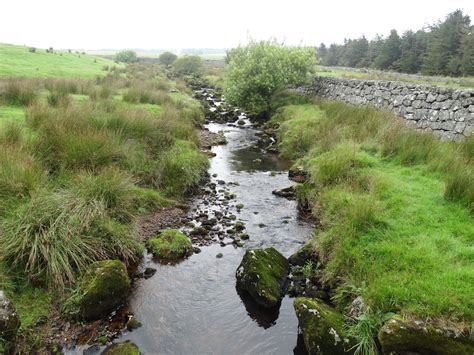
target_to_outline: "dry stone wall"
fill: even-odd
[[[304,94],[332,100],[338,100],[357,105],[369,105],[390,110],[397,116],[406,120],[407,124],[423,131],[429,131],[444,140],[460,141],[474,133],[474,89],[453,89],[446,87],[426,85],[419,85],[401,82],[327,77],[315,77],[314,82],[309,86],[299,88],[298,92]]]

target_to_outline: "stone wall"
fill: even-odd
[[[470,89],[461,90],[438,86],[420,85],[394,81],[386,81],[325,77],[315,77],[313,84],[309,86],[297,89],[299,93],[307,95],[316,96],[332,100],[340,100],[351,104],[362,105],[371,105],[390,110],[397,116],[406,120],[407,124],[423,131],[429,131],[440,137],[441,139],[459,141],[474,133],[474,90]]]

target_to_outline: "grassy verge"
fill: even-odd
[[[200,181],[208,166],[208,158],[198,151],[196,127],[204,120],[200,104],[188,96],[185,90],[169,95],[168,89],[182,84],[167,80],[160,66],[135,64],[123,69],[113,69],[104,77],[94,80],[71,78],[8,78],[0,81],[0,231],[0,286],[14,302],[22,321],[22,332],[28,344],[21,344],[26,353],[41,348],[41,339],[32,328],[39,324],[47,323],[53,307],[71,291],[83,272],[93,261],[104,259],[120,259],[129,264],[139,258],[143,249],[143,242],[138,231],[137,216],[173,203],[186,197]]]
[[[0,58],[2,58],[0,65],[0,77],[12,76],[35,77],[70,77],[93,78],[98,75],[104,75],[109,68],[116,67],[124,68],[122,64],[117,64],[110,60],[81,53],[62,51],[47,51],[39,48],[34,50],[25,46],[19,46],[7,44],[0,44]]]
[[[281,107],[271,122],[280,125],[280,150],[282,155],[292,159],[310,173],[310,179],[298,187],[298,198],[301,205],[309,206],[313,214],[321,223],[321,228],[316,230],[312,244],[322,266],[315,272],[323,283],[329,284],[336,292],[333,300],[341,310],[346,311],[355,297],[362,296],[369,307],[368,316],[375,318],[389,312],[400,313],[407,317],[436,318],[451,322],[470,324],[474,319],[474,270],[473,259],[474,225],[473,221],[474,203],[474,142],[472,138],[459,145],[453,143],[438,141],[432,137],[407,128],[386,112],[366,107],[355,107],[336,102],[305,103]],[[353,332],[364,327],[354,327]]]

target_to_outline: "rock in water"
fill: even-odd
[[[419,320],[407,320],[398,315],[396,315],[389,319],[380,330],[378,337],[384,354],[428,354],[447,355],[451,354],[464,355],[470,355],[474,354],[474,340],[470,335],[469,329],[460,330],[440,326]]]
[[[289,261],[292,265],[299,266],[303,266],[309,261],[317,262],[318,261],[318,257],[316,251],[315,253],[315,248],[312,241],[309,241],[302,247],[297,251],[289,257]]]
[[[165,229],[156,237],[151,238],[148,242],[150,250],[154,256],[160,259],[170,261],[177,261],[193,254],[193,248],[191,242],[187,236],[177,230],[171,229]]]
[[[140,355],[140,350],[137,345],[136,345],[130,341],[126,341],[121,343],[116,343],[112,345],[102,352],[102,355]]]
[[[309,355],[317,354],[320,355],[326,354],[335,355],[352,354],[355,352],[351,349],[354,344],[353,340],[348,338],[345,334],[344,329],[344,317],[340,312],[321,301],[316,299],[304,298],[296,298],[294,302],[294,306],[298,319],[300,328],[303,334],[304,342]]]
[[[290,186],[285,188],[273,190],[272,193],[273,194],[277,196],[289,199],[294,199],[295,197],[295,188],[294,186]]]
[[[9,299],[5,295],[3,291],[0,291],[0,340],[4,340],[0,344],[0,351],[7,354],[13,350],[18,329],[20,325],[20,320],[15,308]]]
[[[116,309],[125,301],[130,288],[130,281],[124,263],[118,260],[104,260],[93,263],[87,270],[81,281],[78,289],[80,297],[78,303],[79,303],[80,313],[84,319],[90,320],[97,319],[106,316]]]
[[[265,307],[270,308],[278,304],[281,299],[284,295],[284,287],[289,268],[289,263],[287,259],[274,248],[269,248],[265,249],[256,249],[246,251],[242,261],[236,272],[237,286],[240,290],[244,290],[248,292],[256,302]]]

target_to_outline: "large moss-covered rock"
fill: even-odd
[[[446,355],[450,354],[463,355],[470,355],[474,354],[474,341],[468,329],[463,330],[446,327],[419,320],[407,320],[398,315],[396,315],[389,319],[380,330],[378,337],[384,354],[427,354]]]
[[[236,272],[237,284],[237,288],[248,292],[256,302],[266,307],[270,308],[278,304],[284,294],[284,287],[289,268],[289,263],[287,259],[274,248],[269,248],[265,249],[256,249],[246,251],[242,261]]]
[[[303,334],[305,346],[309,354],[329,354],[333,355],[344,354],[352,354],[353,340],[346,336],[344,329],[344,316],[334,308],[317,299],[303,298],[296,298],[294,301],[294,306],[298,319],[300,328]]]
[[[151,238],[148,242],[150,250],[156,258],[169,261],[173,261],[182,259],[193,254],[193,249],[192,244],[187,236],[177,230],[171,229],[165,229],[158,236]]]
[[[309,241],[302,247],[297,251],[289,257],[289,261],[292,265],[299,266],[304,266],[308,261],[312,261],[316,263],[318,260],[318,256],[316,252],[315,251],[314,243],[313,241]]]
[[[140,355],[140,351],[137,345],[136,345],[130,341],[126,341],[121,343],[116,343],[112,345],[102,352],[103,355]]]
[[[78,291],[80,296],[78,302],[81,316],[88,320],[97,319],[106,316],[118,307],[125,301],[130,288],[130,282],[125,265],[120,260],[103,260],[91,264],[84,275],[80,283]]]

